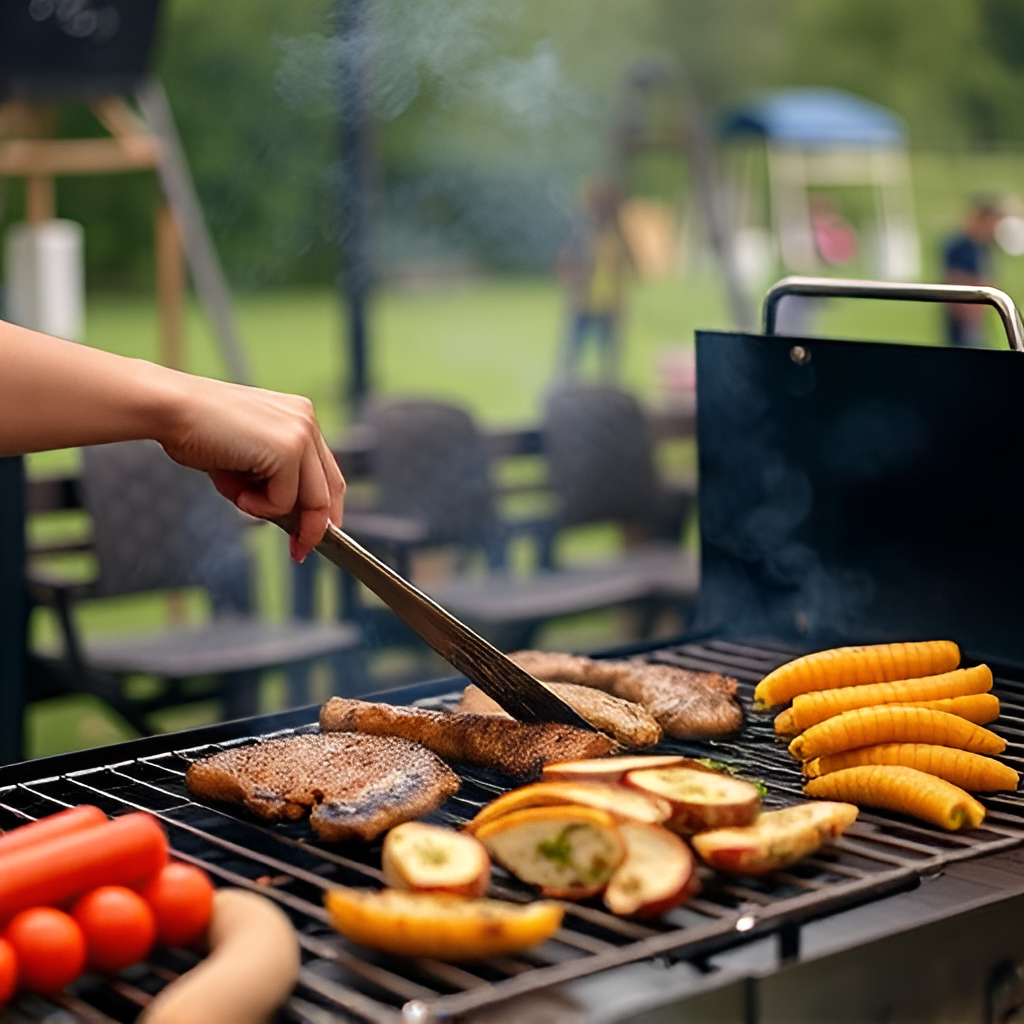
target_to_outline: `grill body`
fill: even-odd
[[[289,913],[303,940],[302,980],[280,1019],[306,1021],[531,1020],[593,1021],[978,1019],[992,999],[1015,1000],[1017,959],[1024,949],[1024,799],[1012,793],[983,798],[990,814],[982,830],[951,835],[894,814],[867,812],[832,848],[766,880],[709,878],[700,896],[653,922],[615,919],[597,903],[569,904],[565,925],[555,938],[529,954],[460,966],[382,956],[348,943],[330,929],[321,900],[330,884],[380,885],[379,844],[319,844],[305,823],[267,824],[238,808],[197,803],[184,788],[183,773],[192,760],[265,735],[315,728],[317,709],[313,707],[0,768],[0,827],[9,828],[73,804],[95,803],[112,815],[143,808],[160,817],[180,858],[204,866],[221,884],[240,885],[268,895]],[[639,655],[651,661],[728,673],[737,677],[749,723],[737,738],[720,741],[663,743],[660,749],[724,761],[767,786],[766,806],[783,806],[801,798],[799,768],[773,733],[770,718],[751,713],[754,683],[795,652],[777,642],[743,643],[710,638],[651,649]],[[64,1010],[89,1021],[133,1021],[149,995],[196,960],[185,951],[158,951],[152,963],[132,969],[113,982],[86,976],[58,1001]],[[457,826],[515,780],[468,765],[457,765],[465,784],[432,818]],[[1024,678],[999,672],[996,689],[1005,709],[995,729],[1008,740],[1007,761],[1024,766]],[[387,700],[442,708],[455,701],[465,680],[449,679],[390,692]],[[514,879],[496,872],[494,895],[525,901],[531,893]],[[23,997],[12,1009],[41,1021],[57,1009]],[[955,1017],[937,1010],[955,998],[971,1012]]]

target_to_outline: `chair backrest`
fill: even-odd
[[[549,470],[549,480],[558,500],[557,522],[559,526],[570,526],[606,520],[645,521],[654,513],[659,487],[653,460],[653,445],[644,413],[636,399],[628,393],[607,386],[574,386],[554,392],[547,401],[544,441]]]
[[[494,534],[496,520],[487,446],[468,413],[458,408],[424,399],[382,403],[371,408],[364,419],[374,433],[373,464],[378,491],[378,508],[385,513],[416,518],[427,524],[429,543],[455,543],[487,546]]]
[[[250,562],[244,539],[244,520],[241,514],[217,493],[208,475],[175,464],[156,442],[141,440],[83,448],[83,502],[92,519],[94,545],[99,565],[96,596],[111,596],[197,585],[204,586],[210,593],[216,611],[250,611]]]

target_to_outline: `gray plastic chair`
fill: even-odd
[[[204,676],[218,676],[226,717],[237,717],[257,711],[257,688],[261,671],[353,652],[359,644],[359,631],[352,623],[264,622],[252,615],[250,559],[245,541],[248,520],[218,494],[207,476],[174,463],[154,441],[135,441],[84,448],[83,503],[91,517],[98,574],[86,585],[75,585],[35,569],[29,577],[37,600],[55,606],[61,619],[65,660],[78,686],[104,697],[141,732],[150,732],[146,719],[151,711],[196,699],[183,689],[184,681]],[[202,586],[210,595],[214,616],[208,624],[196,627],[171,627],[155,633],[81,638],[75,624],[74,605],[79,600]],[[152,700],[130,700],[120,683],[132,675],[154,675],[166,681],[166,691]]]
[[[686,611],[693,607],[699,588],[699,563],[696,555],[681,546],[681,531],[695,503],[695,488],[672,490],[660,481],[654,463],[654,448],[645,414],[633,395],[607,386],[573,386],[552,393],[547,403],[544,433],[549,479],[558,501],[553,530],[543,562],[557,569],[554,548],[558,532],[575,526],[610,521],[622,524],[628,541],[616,558],[603,566],[611,579],[618,578],[623,588],[654,601],[669,602]]]
[[[389,557],[402,573],[409,574],[411,552],[424,546],[457,545],[468,553],[484,551],[489,571],[485,574],[458,571],[444,580],[423,584],[432,597],[504,650],[528,645],[536,628],[547,620],[584,613],[649,597],[652,571],[627,577],[618,566],[580,569],[543,569],[523,579],[505,572],[505,546],[514,533],[523,532],[542,542],[552,531],[547,519],[508,524],[498,518],[487,443],[466,411],[432,401],[416,400],[380,404],[367,411],[366,424],[373,432],[373,465],[378,498],[373,514],[346,512],[346,528],[359,540]],[[370,622],[367,608],[355,611],[367,634],[379,636],[381,644],[389,641],[379,624]]]

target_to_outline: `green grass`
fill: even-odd
[[[536,420],[555,375],[563,313],[560,291],[551,277],[469,280],[426,291],[383,289],[374,298],[370,314],[371,376],[374,392],[387,395],[426,395],[459,402],[486,424]],[[239,325],[258,385],[308,395],[315,403],[327,437],[339,437],[350,417],[342,397],[346,389],[343,321],[337,295],[326,289],[246,293],[235,298]],[[722,287],[713,275],[640,283],[631,291],[623,349],[623,383],[653,404],[664,399],[656,367],[659,352],[691,347],[696,328],[728,328],[730,324]],[[1024,157],[1013,154],[953,156],[916,155],[913,168],[927,279],[936,280],[936,255],[941,238],[954,227],[972,191],[1011,192],[1024,177]],[[834,299],[822,309],[817,326],[822,335],[935,344],[940,337],[940,320],[934,306]],[[27,720],[27,746],[31,756],[108,743],[131,733],[96,701],[84,696],[32,707]],[[158,359],[155,309],[151,297],[97,294],[88,297],[87,343],[125,355]],[[266,527],[252,533],[259,574],[258,597],[262,615],[279,618],[287,607],[287,558],[283,535]],[[162,596],[110,600],[83,610],[83,628],[95,632],[156,628],[167,620],[167,605]],[[599,645],[629,629],[622,615],[610,613],[567,624],[548,638],[551,644],[581,648]],[[187,312],[187,369],[196,373],[222,377],[224,366],[203,317],[193,303]],[[997,282],[1019,300],[1024,298],[1024,260],[997,257]],[[166,713],[160,726],[176,729],[208,720],[216,709],[207,704]],[[32,473],[78,465],[74,451],[31,456]],[[684,445],[665,453],[675,469],[693,467],[693,447]],[[267,710],[281,705],[281,681],[271,679],[260,696]],[[188,618],[200,621],[207,611],[201,594],[192,594],[185,603]],[[54,624],[41,620],[34,624],[40,643],[55,640]],[[1003,344],[994,314],[989,343]],[[607,534],[581,544],[608,545]]]

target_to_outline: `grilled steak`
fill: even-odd
[[[295,735],[225,751],[191,764],[185,776],[190,792],[203,798],[243,803],[252,813],[269,820],[297,820],[309,813],[310,823],[320,838],[330,841],[357,839],[370,840],[393,826],[430,812],[459,789],[460,779],[439,758],[420,745],[401,738],[345,733]]]
[[[546,763],[603,756],[612,750],[612,741],[604,735],[555,723],[528,724],[492,714],[451,713],[373,703],[333,696],[320,710],[320,727],[325,732],[350,731],[385,736],[394,736],[417,741],[444,758],[478,764],[512,775],[536,775]]]
[[[662,729],[657,720],[648,710],[637,703],[619,698],[590,687],[569,683],[550,682],[544,684],[560,698],[576,710],[591,725],[612,737],[619,744],[626,747],[643,747],[657,744],[662,739]],[[472,683],[464,692],[458,710],[462,712],[474,712],[488,714],[506,714],[500,706]]]
[[[513,661],[542,681],[575,683],[609,692],[617,697],[640,704],[654,716],[666,734],[676,738],[704,738],[728,734],[740,728],[743,720],[742,710],[734,699],[737,687],[736,679],[723,675],[637,661],[615,661],[599,662],[580,656],[537,651],[521,651],[510,655]]]

